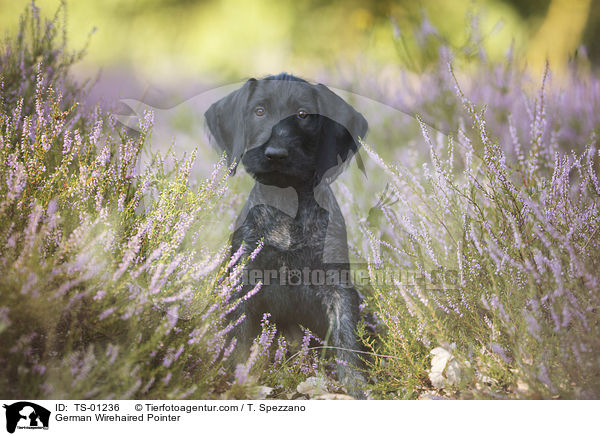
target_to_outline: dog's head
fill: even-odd
[[[280,74],[259,80],[250,79],[241,88],[213,104],[205,114],[208,126],[217,146],[226,153],[230,165],[241,160],[248,172],[260,183],[282,187],[314,187],[323,180],[331,182],[356,153],[360,145],[358,138],[364,137],[368,126],[364,117],[342,99],[322,84],[314,85],[292,75]]]

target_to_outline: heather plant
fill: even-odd
[[[211,177],[191,191],[188,178],[193,156],[167,167],[158,155],[142,174],[136,172],[138,158],[151,131],[152,113],[140,122],[140,134],[133,137],[118,128],[114,118],[98,109],[90,111],[78,104],[81,90],[64,91],[63,85],[69,80],[65,65],[74,59],[63,55],[61,46],[49,56],[40,56],[39,51],[52,50],[56,20],[45,23],[44,33],[34,4],[21,23],[21,31],[30,30],[29,40],[19,34],[16,45],[5,44],[0,69],[1,94],[0,131],[0,234],[2,238],[0,312],[0,359],[3,369],[0,391],[7,398],[109,398],[210,396],[224,372],[221,362],[226,359],[235,344],[227,340],[224,314],[237,304],[231,297],[238,284],[243,259],[232,259],[225,269],[226,248],[214,254],[202,247],[202,224],[221,204],[228,169],[219,161]]]
[[[457,68],[455,73],[461,81],[464,91],[475,105],[486,108],[486,126],[491,135],[499,140],[499,144],[511,158],[522,152],[516,148],[533,144],[533,135],[542,134],[546,147],[541,150],[552,160],[555,149],[570,153],[571,149],[582,152],[600,122],[600,83],[583,46],[571,57],[567,65],[549,65],[550,69],[557,72],[556,77],[548,75],[543,95],[538,94],[539,78],[529,70],[521,54],[523,49],[512,45],[506,50],[505,57],[501,62],[491,61],[483,43],[494,36],[483,36],[478,13],[470,13],[465,21],[469,23],[469,34],[465,42],[459,45],[452,44],[447,37],[436,29],[426,15],[412,28],[395,29],[395,42],[399,56],[396,62],[386,66],[363,64],[352,73],[335,78],[346,86],[408,114],[419,114],[431,127],[456,137],[460,128],[476,136],[471,124],[463,122],[469,116],[456,91],[453,77],[447,67],[450,62]],[[536,126],[537,132],[531,132],[531,119],[540,103],[540,97],[544,100],[544,123]],[[383,67],[392,71],[383,75],[376,72]],[[482,144],[478,141],[472,145],[478,150]],[[403,124],[402,129],[411,128]]]
[[[469,117],[459,121],[473,128],[458,130],[459,141],[432,135],[429,127],[419,118],[425,141],[430,151],[430,161],[419,167],[387,163],[371,148],[365,144],[366,151],[390,177],[390,186],[399,202],[381,207],[388,230],[384,239],[365,228],[364,235],[379,249],[366,254],[375,275],[375,267],[406,268],[417,272],[418,279],[376,287],[372,300],[385,331],[380,348],[372,348],[392,358],[378,358],[371,367],[383,381],[376,389],[386,393],[395,388],[400,396],[413,397],[417,386],[424,390],[430,383],[452,395],[487,397],[564,398],[597,398],[600,389],[598,342],[598,266],[600,211],[598,207],[598,151],[594,133],[580,152],[565,153],[555,149],[552,158],[547,151],[554,148],[542,139],[546,110],[544,99],[546,72],[536,107],[529,120],[532,137],[530,144],[520,144],[515,134],[512,144],[502,144],[488,132],[485,113],[466,97],[450,69],[457,95]],[[454,383],[437,383],[427,375],[433,347],[441,347],[460,363],[461,377],[453,376]],[[510,159],[504,148],[514,147],[516,158]],[[478,152],[473,144],[483,145]]]
[[[599,382],[598,363],[598,254],[599,234],[598,183],[599,153],[597,148],[599,83],[581,52],[554,80],[549,64],[536,85],[510,49],[504,64],[489,63],[480,43],[452,49],[429,24],[417,30],[435,59],[429,68],[423,67],[417,81],[409,71],[399,69],[396,78],[378,83],[372,78],[368,90],[384,102],[414,116],[414,121],[388,126],[406,132],[418,125],[422,137],[399,135],[401,153],[377,136],[363,144],[369,159],[364,160],[370,180],[386,179],[376,203],[368,193],[371,208],[350,226],[362,230],[349,241],[356,261],[367,262],[372,285],[361,288],[369,309],[375,313],[377,335],[361,330],[368,351],[373,396],[383,398],[416,398],[422,395],[462,398],[597,398]],[[350,199],[360,184],[347,177],[338,189],[341,198]],[[379,278],[390,271],[404,274],[383,283]]]
[[[2,392],[11,397],[82,397],[187,396],[200,386],[188,382],[188,391],[181,391],[181,377],[211,377],[211,364],[221,356],[226,345],[218,334],[223,328],[214,305],[228,306],[227,293],[235,285],[227,275],[218,292],[202,294],[194,291],[201,284],[213,290],[210,275],[224,256],[185,249],[194,238],[191,232],[213,208],[224,189],[223,165],[217,166],[213,177],[192,193],[186,188],[190,161],[178,163],[167,178],[160,160],[143,174],[135,175],[135,162],[151,126],[150,114],[145,120],[139,138],[130,138],[118,131],[101,139],[101,133],[110,131],[111,119],[98,112],[83,114],[78,123],[84,128],[73,127],[72,108],[60,109],[61,95],[46,81],[41,64],[35,83],[35,110],[30,113],[18,110],[2,114],[0,125],[2,136],[2,275],[2,357],[4,372]],[[187,322],[185,309],[203,317],[198,323]],[[141,199],[154,194],[158,197],[146,209],[142,206]],[[197,328],[212,329],[215,336],[202,338]],[[201,347],[203,352],[190,352]]]
[[[261,322],[261,334],[254,340],[248,360],[243,364],[237,365],[234,376],[234,382],[226,395],[227,398],[244,398],[250,395],[256,398],[263,398],[267,395],[276,398],[290,399],[296,395],[296,388],[300,382],[310,377],[317,375],[324,377],[326,373],[333,374],[335,370],[323,353],[319,353],[323,344],[322,340],[314,335],[310,330],[303,328],[302,337],[298,344],[278,332],[277,327],[270,319],[271,314],[265,313]],[[327,390],[338,391],[342,388],[332,380],[328,380]]]
[[[243,249],[230,255],[227,240],[216,251],[208,233],[215,217],[230,209],[236,196],[227,196],[229,169],[223,159],[215,163],[211,176],[199,183],[189,180],[196,154],[179,158],[168,153],[155,153],[141,166],[142,153],[151,135],[154,114],[146,111],[134,135],[120,126],[113,114],[81,104],[85,91],[70,79],[67,67],[77,58],[64,53],[65,45],[56,46],[58,18],[43,24],[33,3],[21,23],[17,42],[5,41],[0,68],[1,97],[0,126],[0,225],[2,282],[0,296],[0,360],[3,370],[0,392],[7,398],[238,398],[258,396],[264,391],[259,382],[269,382],[278,389],[274,394],[293,387],[320,368],[318,352],[308,349],[314,335],[307,330],[296,355],[289,355],[287,342],[265,316],[262,335],[257,339],[251,358],[232,372],[228,360],[237,344],[228,334],[239,319],[227,323],[226,318],[242,300],[235,298],[242,286],[242,273],[246,260]],[[250,298],[261,289],[260,283],[242,298]],[[249,257],[256,256],[261,245],[252,248]]]
[[[77,51],[71,51],[67,48],[66,17],[66,4],[62,3],[51,20],[42,20],[39,7],[32,3],[24,12],[20,18],[16,37],[12,38],[6,34],[2,54],[2,91],[3,99],[1,103],[4,111],[11,110],[18,106],[20,100],[23,99],[21,110],[25,113],[31,113],[34,109],[38,67],[44,65],[43,75],[46,81],[53,84],[54,89],[61,90],[60,94],[66,108],[81,100],[85,86],[74,83],[68,75],[69,68],[84,56],[87,45]]]

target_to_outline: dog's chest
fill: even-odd
[[[246,222],[243,239],[251,245],[263,238],[264,244],[258,259],[267,260],[280,264],[313,264],[322,260],[323,247],[328,225],[328,212],[320,208],[301,213],[296,217],[292,217],[274,207],[260,205],[253,208]]]

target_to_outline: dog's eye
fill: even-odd
[[[258,116],[264,116],[266,112],[264,107],[260,106],[257,106],[254,110],[255,114]]]
[[[302,119],[304,119],[308,116],[308,112],[304,109],[299,109],[297,112],[297,116]]]

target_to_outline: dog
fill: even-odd
[[[238,219],[232,238],[232,253],[242,247],[247,256],[262,239],[264,245],[258,255],[247,263],[248,277],[260,276],[264,284],[258,293],[241,303],[231,315],[231,321],[246,315],[231,334],[237,339],[236,359],[241,362],[248,357],[252,341],[261,331],[260,322],[264,313],[269,313],[280,331],[292,331],[300,325],[307,328],[334,347],[337,360],[337,376],[352,395],[361,398],[364,379],[360,370],[361,361],[355,351],[359,349],[356,332],[359,315],[359,295],[349,279],[349,261],[345,221],[330,186],[357,152],[369,126],[364,117],[340,97],[322,84],[312,84],[293,75],[283,73],[258,80],[250,79],[240,88],[210,106],[205,115],[208,128],[219,150],[225,152],[230,167],[234,168],[240,161],[256,182]],[[244,295],[254,286],[249,282],[237,297]]]

